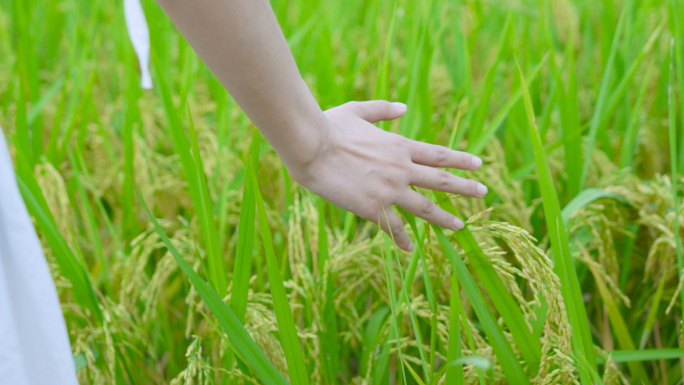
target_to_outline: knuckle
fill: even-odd
[[[455,155],[455,161],[459,166],[459,168],[468,168],[470,167],[468,161],[470,159],[470,155],[466,153],[458,151]]]
[[[439,170],[437,174],[438,178],[438,182],[439,186],[443,188],[446,187],[450,184],[452,175],[448,172],[444,170]]]
[[[428,200],[430,199],[425,198],[422,202],[421,205],[421,209],[424,214],[430,214],[434,212],[435,206],[432,201]]]
[[[342,105],[354,111],[357,111],[360,103],[357,101],[350,101]]]
[[[402,223],[397,221],[392,221],[390,224],[390,228],[395,237],[403,233],[404,230],[403,227]]]
[[[379,108],[383,109],[386,112],[391,112],[393,109],[392,103],[388,102],[390,101],[383,100],[379,100],[378,103]]]
[[[436,146],[435,151],[435,155],[436,163],[439,164],[444,164],[446,160],[447,156],[447,151],[445,147],[441,146]]]
[[[467,190],[470,195],[477,195],[477,188],[478,184],[476,181],[472,180],[468,180],[467,183]]]

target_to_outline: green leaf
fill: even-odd
[[[383,346],[379,359],[374,371],[374,383],[383,383],[388,381],[387,371],[390,353],[390,344],[395,342],[399,364],[401,371],[401,375],[404,385],[406,385],[406,367],[408,366],[403,358],[403,353],[400,341],[401,337],[401,330],[398,325],[399,322],[397,313],[398,303],[395,284],[393,263],[390,254],[393,250],[393,242],[384,232],[382,235],[384,242],[384,248],[382,252],[383,264],[391,314],[390,321],[391,325],[390,332],[387,337],[386,342]]]
[[[403,269],[396,247],[392,250],[388,249],[388,254],[393,251],[397,265],[400,279],[402,283],[400,297],[403,297],[404,301],[406,302],[410,320],[412,325],[423,369],[425,378],[428,383],[430,380],[430,376],[422,344],[422,338],[412,308],[410,299],[408,295],[408,289],[411,285],[404,279]],[[392,244],[395,244],[392,233]],[[402,303],[399,301],[398,305]],[[391,275],[390,278],[394,278]],[[388,224],[387,223],[389,229],[389,222]]]
[[[603,279],[594,266],[588,265],[593,275],[604,305],[606,306],[612,330],[616,337],[619,345],[622,349],[629,350],[634,350],[635,346],[632,340],[629,329],[621,314],[618,306],[613,298],[613,294],[609,291]],[[644,367],[639,362],[631,362],[627,364],[630,372],[637,383],[649,384],[648,376]]]
[[[361,355],[359,370],[359,374],[365,376],[370,365],[371,354],[373,354],[375,350],[381,342],[380,337],[381,330],[390,311],[390,307],[384,306],[374,311],[368,321],[363,335]]]
[[[29,211],[36,220],[38,227],[48,242],[53,252],[61,274],[70,281],[73,287],[72,293],[76,302],[80,305],[90,310],[92,314],[96,317],[98,321],[102,322],[102,315],[97,297],[91,285],[87,271],[83,265],[76,256],[59,231],[52,215],[49,211],[45,211],[39,200],[45,202],[41,194],[37,199],[19,174],[17,176],[17,183]]]
[[[319,332],[319,337],[323,342],[321,345],[321,354],[327,375],[328,384],[336,384],[339,371],[340,359],[340,349],[338,339],[338,326],[334,300],[334,290],[335,278],[331,270],[332,268],[329,262],[328,236],[325,224],[325,201],[319,197],[318,218],[318,260],[319,272],[322,276],[323,283],[325,287],[325,303],[323,311],[324,330]]]
[[[463,369],[461,365],[451,365],[451,363],[455,363],[463,359],[462,355],[461,338],[461,332],[459,319],[462,306],[460,300],[460,291],[457,271],[457,267],[454,263],[454,258],[450,258],[452,265],[451,284],[450,303],[449,326],[449,333],[447,361],[449,367],[446,372],[446,383],[459,385],[463,384]]]
[[[503,127],[507,117],[515,105],[518,104],[522,97],[523,88],[519,88],[498,111],[488,124],[484,127],[480,136],[474,140],[469,140],[466,147],[466,151],[472,154],[477,155],[481,154],[484,150],[486,145],[497,132]],[[546,54],[542,59],[528,74],[529,79],[532,80],[537,78],[550,55]]]
[[[459,366],[468,365],[472,365],[481,370],[487,371],[493,368],[493,365],[491,361],[485,357],[475,356],[468,356],[466,357],[462,357],[455,360],[448,360],[447,367]]]
[[[467,227],[455,233],[456,238],[468,257],[471,265],[478,276],[495,307],[508,327],[516,344],[532,373],[537,372],[541,358],[541,345],[538,339],[535,340],[518,304],[504,284],[494,268],[484,254],[475,238]],[[442,208],[454,215],[461,216],[448,198],[446,194],[435,190],[434,195]]]
[[[567,226],[572,216],[575,212],[600,199],[607,198],[615,200],[625,204],[629,204],[627,200],[624,196],[613,193],[607,192],[603,190],[594,188],[590,188],[582,191],[565,206],[561,212],[564,226]]]
[[[610,51],[603,74],[601,79],[599,91],[594,112],[591,119],[588,139],[586,147],[586,152],[583,164],[582,177],[580,181],[580,186],[579,191],[583,190],[591,162],[593,151],[605,111],[605,107],[611,92],[610,87],[613,80],[614,72],[614,68],[613,64],[618,49],[618,45],[626,20],[629,16],[629,10],[632,8],[633,0],[629,0],[623,7],[614,35]]]
[[[77,372],[87,366],[87,360],[86,356],[84,352],[80,352],[80,353],[74,356],[73,359],[74,359],[75,369]],[[100,355],[98,351],[94,349],[91,349],[91,351],[95,360],[97,360],[98,359]]]
[[[675,93],[675,39],[671,39],[668,93],[668,114],[671,178],[674,217],[673,230],[675,245],[678,274],[681,281],[684,267],[684,246],[679,235],[679,208],[678,189],[679,175],[678,166],[677,143],[676,110],[677,105]],[[682,315],[684,316],[684,290],[680,292],[680,298]],[[680,332],[684,332],[684,325],[679,324]]]
[[[255,172],[252,168],[249,175],[253,188],[253,192],[256,204],[260,230],[266,256],[268,276],[280,337],[289,371],[291,384],[309,384],[309,379],[295,324],[283,283],[274,251],[268,219]]]
[[[469,142],[476,142],[481,139],[482,129],[486,120],[487,115],[494,90],[494,82],[499,65],[509,50],[509,42],[513,27],[513,12],[507,16],[505,23],[502,28],[497,47],[497,52],[493,62],[486,72],[478,100],[480,101],[472,117],[468,135]]]
[[[642,335],[640,340],[639,349],[643,349],[645,347],[653,327],[656,316],[658,312],[663,293],[664,286],[666,281],[667,275],[663,274],[660,279],[658,286],[655,293],[652,298],[649,308],[648,314],[643,328]],[[632,349],[635,347],[620,346],[624,349]]]
[[[561,290],[572,330],[573,349],[581,364],[586,363],[596,373],[595,357],[591,335],[581,290],[570,251],[568,239],[561,215],[559,202],[546,158],[546,154],[536,127],[533,108],[529,92],[525,86],[524,101],[531,142],[532,142],[542,196],[545,217],[555,263],[554,271],[561,281]],[[522,71],[518,65],[518,72],[522,85],[527,84]],[[590,380],[585,376],[581,381],[588,384]]]
[[[183,272],[190,280],[199,295],[209,308],[223,330],[231,341],[233,349],[241,355],[251,366],[257,375],[267,384],[288,384],[284,378],[267,358],[229,308],[222,299],[192,268],[183,258],[174,246],[147,206],[139,192],[136,190],[137,196],[163,242],[178,264]]]
[[[554,77],[554,92],[557,96],[561,122],[563,143],[565,148],[566,171],[568,176],[568,188],[570,197],[576,196],[579,192],[582,169],[582,162],[577,162],[577,158],[582,158],[582,147],[581,136],[577,135],[579,130],[579,119],[574,51],[574,30],[573,35],[568,40],[565,56],[568,63],[568,83],[567,92],[563,82],[561,71],[556,64],[554,56],[550,59],[551,67]],[[553,52],[554,47],[545,13],[541,6],[546,3],[539,1],[541,20],[544,40],[547,49]],[[542,120],[541,135],[543,138],[551,123],[551,111],[556,101],[551,101],[545,107],[545,113]]]
[[[640,86],[637,98],[634,104],[627,129],[624,135],[624,139],[621,150],[620,160],[619,164],[621,168],[632,167],[636,148],[637,138],[641,121],[642,107],[648,88],[649,82],[654,65],[653,60],[648,64],[648,68]]]
[[[239,219],[237,244],[233,269],[231,294],[229,306],[240,322],[244,323],[248,301],[250,285],[252,258],[256,233],[255,223],[256,219],[256,207],[251,179],[246,177],[244,185]],[[261,141],[261,135],[256,128],[253,132],[251,148],[251,162],[248,156],[244,163],[248,176],[253,168],[258,168],[258,151]],[[231,366],[235,357],[228,353],[224,359],[224,365]],[[240,360],[239,364],[242,368],[243,364]],[[226,381],[222,379],[222,384]]]
[[[32,105],[28,112],[27,117],[27,122],[30,126],[39,117],[45,107],[50,101],[60,90],[63,86],[65,82],[65,75],[58,77],[52,84],[44,94],[40,97],[36,103]]]
[[[213,287],[222,298],[227,294],[227,284],[225,268],[222,256],[213,213],[213,204],[208,189],[191,116],[189,116],[189,125],[191,144],[186,138],[184,128],[173,102],[169,88],[158,60],[153,60],[157,77],[157,82],[163,101],[175,150],[179,156],[182,163],[195,210],[195,213],[198,217],[208,261],[208,274]]]
[[[252,255],[254,248],[254,243],[256,232],[255,224],[256,218],[256,206],[251,178],[247,177],[244,184],[238,229],[238,238],[233,273],[230,307],[238,319],[243,323],[248,300],[249,284],[251,273]],[[261,136],[258,130],[254,130],[252,141],[252,148],[258,148],[261,141]],[[251,175],[253,168],[258,167],[258,162],[254,161],[245,161],[247,175]],[[254,159],[259,153],[253,150],[251,156],[247,159]]]
[[[135,154],[134,137],[133,133],[134,129],[134,124],[139,121],[139,112],[137,104],[139,85],[139,76],[133,65],[133,60],[129,58],[126,75],[127,80],[125,106],[126,112],[121,134],[123,145],[123,154],[124,160],[123,164],[124,178],[122,187],[123,231],[124,235],[134,236],[137,230],[136,225],[134,208],[135,170]]]
[[[684,358],[684,349],[680,348],[667,348],[665,349],[628,350],[623,350],[607,351],[611,356],[612,360],[619,363],[622,362],[645,361],[650,361],[670,359],[679,359]],[[597,363],[602,363],[605,361],[601,358]]]
[[[91,71],[82,94],[77,99],[77,104],[70,117],[69,123],[64,134],[60,135],[62,140],[60,148],[50,160],[53,165],[60,165],[67,156],[67,150],[74,132],[78,125],[84,126],[87,122],[88,115],[90,103],[92,103],[92,90],[97,79],[95,71]]]
[[[510,383],[523,385],[529,383],[526,373],[518,361],[518,359],[495,318],[484,299],[474,280],[465,264],[438,226],[432,225],[435,233],[443,250],[449,259],[453,269],[453,274],[456,274],[475,312],[501,366],[504,374],[506,378]]]
[[[414,278],[417,263],[416,259],[420,260],[421,264],[425,294],[433,314],[432,316],[430,330],[431,339],[430,344],[431,350],[429,368],[433,371],[435,366],[437,335],[437,319],[438,305],[434,295],[433,286],[429,274],[429,270],[425,258],[423,247],[424,236],[418,230],[416,223],[415,217],[404,209],[400,208],[398,209],[407,220],[414,234],[417,238],[416,246],[412,256],[412,259],[407,271],[406,280],[404,281],[403,290],[408,293]],[[429,377],[434,380],[434,375]]]
[[[81,157],[79,152],[77,158],[69,149],[68,154],[70,161],[74,168],[74,176],[80,200],[83,206],[85,213],[85,220],[87,227],[88,238],[92,246],[96,258],[100,264],[100,272],[99,279],[104,283],[107,293],[111,293],[110,277],[109,273],[108,264],[103,251],[103,244],[99,232],[98,224],[81,179],[81,170],[85,169],[85,164],[80,162]],[[78,209],[76,206],[74,209]]]

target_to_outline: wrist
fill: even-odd
[[[279,145],[273,147],[292,178],[300,184],[305,184],[313,176],[313,169],[323,153],[327,152],[329,145],[329,136],[330,132],[328,119],[322,111],[320,114],[310,116],[300,122],[293,134]]]
[[[299,82],[290,92],[291,98],[287,103],[287,107],[273,114],[282,118],[272,121],[266,129],[259,129],[269,142],[293,178],[299,182],[307,179],[312,167],[321,154],[325,152],[328,146],[330,129],[328,119],[309,90],[304,80],[300,78]]]

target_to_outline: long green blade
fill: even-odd
[[[562,209],[561,214],[564,225],[568,225],[570,219],[572,214],[599,199],[608,198],[627,204],[628,202],[625,197],[617,194],[604,191],[600,189],[591,188],[584,190],[580,193]]]
[[[676,109],[675,90],[675,63],[675,39],[671,39],[668,93],[668,113],[671,177],[674,218],[673,231],[675,242],[675,246],[677,265],[680,281],[682,277],[684,265],[684,248],[679,232],[679,219],[678,188],[679,176],[678,167],[677,144]],[[684,315],[684,291],[680,291],[680,300],[682,307],[682,315]],[[680,334],[684,330],[684,326],[680,325]]]
[[[449,335],[447,355],[447,362],[454,362],[463,357],[461,343],[461,332],[459,319],[461,310],[460,293],[457,271],[457,267],[455,264],[455,258],[449,258],[452,264],[451,285],[450,302],[449,325]],[[463,367],[460,365],[449,366],[446,372],[446,383],[459,385],[463,384]]]
[[[400,279],[402,283],[401,288],[401,293],[407,305],[410,320],[413,328],[422,365],[424,374],[426,381],[430,382],[430,375],[422,344],[422,337],[412,310],[411,303],[408,293],[407,287],[410,287],[410,283],[406,281],[403,272],[403,268],[396,249],[394,249],[394,254],[398,269]]]
[[[230,307],[240,322],[244,321],[248,298],[249,284],[251,273],[252,256],[256,231],[255,225],[256,215],[256,206],[253,189],[252,179],[247,177],[244,184],[238,229],[238,236],[235,260],[234,264]],[[258,148],[261,141],[261,137],[258,130],[254,130],[254,134],[252,140],[252,148]],[[247,175],[251,175],[253,168],[258,166],[258,162],[254,161],[245,161]],[[256,151],[252,151],[250,159],[254,159]]]
[[[335,312],[334,293],[334,288],[335,280],[329,260],[329,250],[327,230],[325,224],[325,201],[321,198],[319,199],[318,220],[318,232],[319,236],[318,245],[319,260],[318,265],[325,289],[325,302],[323,313],[324,330],[319,333],[319,337],[323,342],[321,345],[321,353],[327,375],[327,379],[330,384],[337,384],[337,377],[339,372],[340,362],[340,349],[338,341],[338,326],[337,317]]]
[[[608,316],[614,333],[621,348],[627,350],[634,350],[635,346],[626,323],[620,312],[617,304],[613,298],[613,294],[608,289],[603,279],[593,266],[589,265],[590,270],[591,269],[601,296],[608,311]],[[633,378],[639,383],[647,384],[650,383],[644,367],[639,362],[629,362],[628,366]]]
[[[593,115],[590,124],[589,135],[587,143],[581,178],[579,191],[583,190],[586,180],[594,148],[601,124],[604,113],[605,106],[609,98],[610,86],[613,80],[614,72],[613,62],[614,62],[618,47],[618,43],[631,8],[632,1],[630,0],[624,5],[614,34],[612,43],[609,54],[601,81],[597,100]]]
[[[541,345],[538,339],[533,338],[532,332],[524,318],[522,311],[510,292],[506,287],[494,268],[484,254],[477,241],[467,227],[455,233],[457,239],[469,259],[471,265],[477,274],[492,302],[511,332],[514,340],[524,359],[532,372],[537,372],[541,358]],[[433,191],[440,205],[444,210],[461,217],[445,193]]]
[[[525,86],[524,99],[525,107],[531,141],[533,146],[536,166],[538,171],[546,222],[548,229],[555,263],[554,271],[560,279],[563,298],[566,305],[572,331],[573,348],[576,356],[596,372],[595,357],[592,340],[581,290],[570,252],[568,240],[560,210],[560,206],[546,158],[546,154],[536,127],[533,109],[529,92]],[[518,72],[522,85],[527,84],[522,71],[518,65]],[[583,378],[583,383],[590,380]]]
[[[179,156],[185,172],[196,214],[198,216],[208,260],[208,273],[213,287],[222,298],[227,294],[227,285],[225,268],[219,245],[213,211],[213,205],[207,189],[206,179],[202,165],[191,117],[190,122],[191,144],[187,140],[181,119],[174,105],[169,88],[158,60],[154,61],[157,75],[157,81],[164,105],[175,150]]]
[[[235,350],[240,353],[251,366],[257,375],[267,384],[288,384],[284,378],[267,358],[219,295],[201,278],[183,258],[174,246],[147,206],[139,192],[135,190],[138,198],[160,237],[180,267],[184,274],[188,277],[202,299],[207,305],[232,343]]]
[[[667,348],[663,349],[630,350],[622,350],[608,351],[611,357],[614,362],[650,361],[669,359],[679,359],[684,358],[684,349],[678,348]]]
[[[256,176],[252,168],[250,175],[257,211],[260,231],[265,250],[269,283],[277,320],[278,327],[292,384],[309,384],[309,379],[293,316],[290,307],[276,257],[274,251],[268,219]]]
[[[529,384],[527,374],[522,367],[511,346],[505,336],[500,326],[489,308],[468,269],[446,237],[442,233],[441,229],[435,225],[432,225],[435,233],[443,250],[448,257],[460,282],[470,301],[472,306],[493,349],[502,368],[504,374],[508,381],[513,384]]]
[[[59,231],[51,214],[45,211],[39,200],[44,201],[43,197],[36,198],[33,194],[20,175],[17,175],[17,183],[29,211],[36,220],[40,230],[47,240],[55,256],[61,274],[69,280],[73,287],[73,295],[77,303],[90,310],[93,315],[101,322],[102,320],[102,315],[97,297],[91,285],[89,277],[85,268],[78,259]]]

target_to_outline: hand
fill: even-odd
[[[442,209],[425,196],[408,187],[413,186],[479,198],[486,196],[487,188],[479,182],[458,177],[437,167],[475,170],[481,167],[483,160],[467,153],[451,150],[445,147],[414,141],[378,128],[372,124],[382,120],[393,120],[405,114],[407,108],[404,104],[379,101],[352,102],[324,111],[323,126],[315,129],[323,134],[323,145],[311,154],[310,161],[300,167],[289,167],[292,177],[311,191],[339,207],[380,225],[383,231],[393,237],[398,247],[411,252],[414,247],[404,229],[402,222],[389,207],[396,205],[417,216],[442,227],[460,231],[465,226],[460,219]]]

